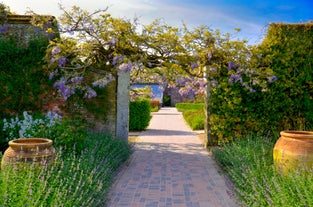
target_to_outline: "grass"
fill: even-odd
[[[40,170],[30,169],[19,169],[21,170],[7,169],[0,172],[0,206],[12,207],[19,206],[27,206],[34,207],[47,206],[51,207],[68,206],[104,206],[108,190],[119,167],[129,156],[131,151],[128,144],[122,141],[114,139],[101,134],[89,134],[85,149],[80,153],[65,153],[58,149],[58,153],[56,161],[54,165],[49,167],[44,167]]]
[[[252,207],[257,206],[261,207],[270,206],[287,206],[291,207],[295,206],[309,207],[313,206],[313,198],[312,194],[313,190],[313,173],[304,173],[300,171],[291,173],[287,176],[282,176],[276,172],[273,165],[272,152],[275,140],[257,136],[250,136],[248,137],[239,139],[227,144],[213,150],[213,154],[215,159],[226,173],[233,188],[235,195],[241,203],[241,206],[247,206]]]
[[[184,118],[187,123],[191,128],[193,130],[202,130],[204,129],[205,119],[204,108],[204,104],[202,103],[177,103],[176,106],[177,110],[181,112],[182,112]]]

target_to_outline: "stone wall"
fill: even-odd
[[[128,137],[129,103],[129,72],[115,78],[117,80],[108,84],[106,97],[99,96],[95,98],[88,100],[90,104],[96,107],[104,107],[105,114],[100,114],[90,113],[86,108],[82,108],[74,103],[69,111],[65,111],[66,102],[53,90],[46,92],[44,97],[40,97],[43,99],[43,109],[47,111],[50,110],[63,114],[71,115],[70,111],[74,112],[77,110],[85,117],[88,122],[92,124],[92,131],[111,134],[113,136],[127,141]],[[47,33],[45,30],[56,25],[55,17],[43,16],[49,21],[43,25],[43,29],[32,25],[31,22],[34,21],[33,16],[27,15],[8,15],[1,27],[0,36],[14,36],[22,47],[24,45],[31,39],[35,37],[42,36],[51,39],[57,37],[58,33]],[[119,89],[119,101],[118,98],[118,87]]]

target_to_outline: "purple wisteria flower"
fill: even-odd
[[[54,63],[55,61],[56,63],[56,59],[55,58],[51,58],[50,60],[50,64]]]
[[[228,71],[232,70],[235,66],[235,65],[231,60],[228,64]]]
[[[132,69],[132,65],[129,61],[128,63],[123,63],[117,68],[121,71],[130,71]]]
[[[89,99],[97,96],[97,95],[96,91],[89,87],[90,86],[85,86],[85,91],[86,89],[84,96],[84,98],[88,98]]]
[[[0,25],[0,32],[6,32],[8,29],[8,25],[6,20],[3,25]]]
[[[49,76],[49,80],[53,79],[56,74],[58,73],[58,69],[54,70],[56,71],[51,72]]]
[[[51,55],[55,55],[60,53],[61,51],[59,46],[57,46],[53,48],[51,52]]]
[[[118,61],[119,57],[117,56],[115,56],[112,61],[112,65],[116,65]]]
[[[63,77],[61,77],[61,79],[55,82],[53,86],[54,88],[58,89],[58,92],[63,96],[64,100],[67,100],[71,95],[75,93],[75,89],[76,88],[72,87],[71,88],[66,85],[67,82],[65,78]]]
[[[71,78],[69,82],[70,83],[74,83],[72,84],[76,86],[79,85],[84,79],[84,77],[80,76],[76,76],[78,77]]]
[[[73,36],[71,35],[74,35],[74,31],[71,29],[67,29],[66,31],[69,35]]]
[[[97,86],[101,88],[105,87],[106,85],[114,80],[114,78],[111,74],[106,77],[98,80],[92,83],[92,84],[95,88]]]
[[[279,79],[275,76],[272,76],[268,78],[268,82],[271,83],[277,81]]]
[[[191,69],[193,70],[199,67],[197,63],[193,62],[191,64]]]
[[[64,67],[66,64],[66,59],[67,58],[63,57],[58,59],[58,63],[59,67]]]
[[[209,70],[212,72],[217,72],[217,68],[210,68]]]
[[[213,81],[212,79],[211,84],[213,87],[218,87],[218,82],[214,80]]]
[[[111,46],[115,46],[117,41],[117,39],[113,37],[114,38],[111,38],[108,42],[109,45]]]

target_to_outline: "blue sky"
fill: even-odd
[[[234,37],[243,38],[248,40],[251,45],[260,42],[266,33],[266,26],[272,22],[280,22],[291,23],[306,22],[313,19],[313,0],[62,0],[0,0],[3,3],[9,6],[13,12],[24,14],[29,8],[39,14],[49,14],[58,17],[61,13],[58,7],[58,3],[62,3],[65,7],[69,8],[74,5],[79,6],[87,10],[92,11],[97,9],[109,7],[108,12],[115,17],[120,17],[130,19],[136,16],[141,24],[147,24],[158,18],[162,19],[169,25],[180,27],[184,22],[190,28],[202,25],[206,25],[213,29],[220,29],[223,33],[227,32],[234,33],[234,28],[242,28],[241,32]]]

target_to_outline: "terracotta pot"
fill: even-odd
[[[21,138],[19,139],[13,140],[9,142],[9,147],[4,153],[2,159],[1,166],[2,170],[8,166],[20,167],[19,166],[31,165],[33,164],[37,166],[41,166],[49,164],[53,162],[55,157],[55,151],[52,140],[43,138]]]
[[[311,170],[313,167],[313,132],[303,131],[280,131],[280,137],[277,141],[274,147],[273,154],[274,164],[278,172],[285,175],[290,171],[295,170],[303,170],[307,169]]]

